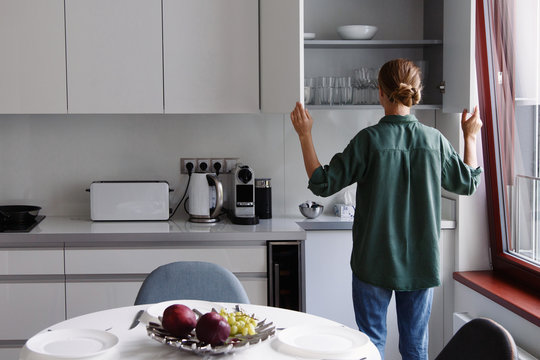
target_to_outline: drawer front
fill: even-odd
[[[224,247],[208,246],[203,248],[199,247],[126,249],[66,249],[66,274],[115,274],[130,273],[134,274],[141,273],[145,274],[164,264],[177,261],[205,261],[218,264],[235,273],[247,272],[262,273],[267,273],[266,260],[266,248],[262,246],[244,246]]]
[[[64,264],[63,249],[47,249],[16,249],[0,250],[0,275],[33,275],[37,274],[41,275],[48,274],[64,274]]]
[[[66,285],[67,313],[67,317],[69,318],[97,311],[113,308],[133,305],[137,294],[143,281],[120,281],[72,282],[68,281]],[[267,279],[255,277],[242,277],[240,280],[252,304],[262,305],[266,305],[267,301]]]
[[[0,347],[0,359],[19,359],[19,354],[22,348],[22,345],[20,346],[15,347],[15,344],[14,347]]]
[[[133,305],[142,281],[116,282],[76,282],[72,283],[68,281],[66,284],[66,310],[67,318],[71,318],[77,316],[107,309],[129,306]],[[106,329],[108,324],[103,324]],[[126,323],[126,329],[130,325]]]
[[[7,310],[2,312],[2,324],[0,327],[0,340],[22,340],[27,339],[47,327],[59,322],[65,320],[65,308],[64,281],[60,282],[40,283],[0,283],[0,308]]]
[[[240,280],[250,300],[251,304],[267,306],[267,278],[241,278]]]

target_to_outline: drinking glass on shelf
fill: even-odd
[[[352,84],[352,78],[349,76],[345,77],[340,77],[339,80],[339,104],[344,105],[348,105],[352,104],[352,93],[353,89]]]
[[[320,87],[318,87],[320,99],[320,105],[334,105],[335,82],[335,78],[331,76],[323,76],[319,78],[320,83]]]
[[[355,84],[355,90],[356,88],[355,94],[353,97],[353,104],[358,105],[364,105],[369,103],[369,87],[370,81],[368,68],[362,67],[354,70]]]
[[[304,81],[304,103],[307,104],[313,104],[314,97],[315,93],[314,80],[313,78],[305,78]]]
[[[367,94],[368,92],[366,104],[377,104],[379,103],[378,92],[378,84],[377,73],[376,69],[372,68],[368,68],[367,71],[368,84],[367,85]]]

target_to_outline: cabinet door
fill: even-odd
[[[68,81],[68,113],[163,113],[163,107],[161,0],[66,0],[67,77]]]
[[[258,0],[230,0],[226,1],[204,0],[163,0],[164,68],[165,113],[253,113],[259,111],[259,76],[258,29]]]
[[[450,113],[460,113],[465,108],[472,112],[473,102],[477,100],[473,90],[476,89],[475,78],[475,43],[474,39],[475,33],[475,2],[468,0],[444,0],[444,28],[443,51],[443,78],[445,82],[445,92],[443,96],[443,112]]]
[[[16,283],[17,279],[5,280],[0,280],[0,307],[2,309],[2,325],[0,325],[0,340],[25,340],[49,326],[59,322],[65,320],[65,303],[64,282],[63,277],[51,277],[45,280],[41,279],[31,280],[23,279],[20,283]]]
[[[290,113],[296,101],[303,101],[304,62],[303,31],[303,0],[260,0],[260,20],[261,38],[260,42],[261,90],[261,110],[266,113]]]
[[[66,77],[64,21],[64,0],[1,0],[0,5],[0,46],[2,53],[0,57],[0,112],[5,114],[66,113],[67,109],[66,98]]]
[[[324,317],[341,323],[352,328],[357,328],[355,321],[354,310],[352,300],[352,272],[350,266],[350,259],[352,248],[352,238],[351,231],[308,231],[306,235],[305,250],[306,308],[306,312],[312,314]]]

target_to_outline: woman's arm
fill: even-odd
[[[478,166],[477,160],[476,145],[476,135],[480,130],[482,126],[482,122],[479,116],[478,107],[475,107],[472,115],[467,120],[467,109],[463,109],[462,115],[461,124],[464,136],[464,162],[468,165],[474,168]]]
[[[301,103],[297,101],[296,106],[290,115],[291,120],[296,132],[298,134],[301,145],[305,168],[305,169],[309,179],[316,169],[321,166],[316,153],[313,142],[311,131],[313,123],[313,120],[307,109],[304,109]]]

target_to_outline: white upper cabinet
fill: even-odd
[[[443,66],[443,77],[445,84],[445,92],[443,96],[443,112],[450,113],[460,113],[466,107],[471,113],[476,97],[473,92],[476,88],[475,51],[475,2],[468,0],[444,0],[444,35]]]
[[[304,0],[260,0],[260,20],[261,38],[260,42],[261,90],[261,111],[267,113],[290,113],[296,101],[303,101],[304,61],[303,36]]]
[[[253,113],[259,111],[259,97],[258,0],[229,0],[225,1],[207,0],[163,0],[164,87],[165,101],[165,113]]]
[[[161,8],[161,0],[65,0],[66,27],[68,102],[68,113],[163,113],[162,35]]]
[[[416,108],[431,109],[441,109],[445,112],[461,112],[463,108],[471,108],[475,99],[474,36],[474,3],[469,0],[344,0],[340,1],[324,0],[261,0],[260,19],[261,39],[261,108],[263,112],[289,113],[296,101],[304,101],[304,78],[314,78],[322,76],[344,77],[350,75],[354,81],[354,70],[363,67],[377,69],[388,60],[401,57],[413,60],[424,69],[424,81],[423,100]],[[338,26],[354,24],[376,25],[379,29],[372,40],[341,40],[336,31]],[[377,108],[381,105],[310,105],[315,108],[354,109]],[[315,40],[303,40],[303,32],[316,33]]]
[[[0,5],[0,113],[7,114],[31,114],[66,113],[67,109],[66,100],[66,78],[65,55],[64,22],[64,0],[1,0]]]

